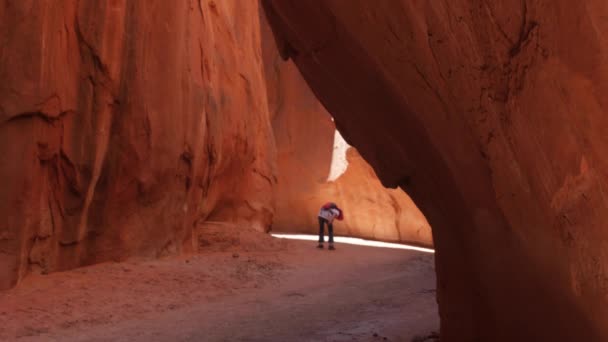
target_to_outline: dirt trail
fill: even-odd
[[[303,341],[410,341],[416,336],[427,335],[438,328],[434,286],[433,256],[419,252],[347,245],[339,245],[337,251],[316,250],[310,241],[273,241],[266,244],[269,248],[262,252],[251,252],[244,249],[207,252],[187,257],[171,258],[149,262],[108,263],[56,274],[30,277],[16,289],[0,293],[0,341]]]

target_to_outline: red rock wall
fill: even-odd
[[[608,341],[608,273],[604,265],[608,264],[605,190],[608,170],[607,101],[605,94],[608,89],[606,23],[607,4],[599,0],[576,1],[555,0],[499,2],[473,1],[328,1],[263,0],[282,55],[293,59],[317,96],[335,118],[338,129],[372,166],[385,185],[402,187],[412,196],[433,227],[438,277],[438,299],[442,324],[442,341]]]
[[[130,256],[158,256],[192,249],[192,228],[199,221],[229,221],[263,230],[268,229],[272,219],[275,149],[269,119],[262,65],[257,2],[223,1],[63,1],[0,1],[0,178],[2,182],[0,195],[0,268],[0,288],[10,287],[29,271],[48,272],[106,260],[120,260]]]
[[[384,188],[369,165],[365,162],[354,148],[346,149],[349,145],[340,146],[341,137],[336,142],[336,130],[330,115],[315,97],[293,63],[280,58],[269,26],[262,24],[263,57],[265,67],[270,109],[278,156],[277,165],[276,210],[273,223],[273,231],[316,234],[318,230],[317,214],[320,206],[328,201],[336,202],[346,212],[346,219],[334,225],[335,234],[396,242],[406,242],[429,246],[433,244],[429,224],[409,197],[401,190]]]

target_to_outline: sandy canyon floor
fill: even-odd
[[[233,245],[211,249],[201,248],[201,253],[152,261],[134,261],[100,264],[60,273],[28,276],[17,288],[0,293],[0,341],[326,341],[424,341],[438,329],[438,323],[432,253],[350,245],[337,245],[337,251],[317,250],[313,242],[265,238],[260,241]],[[264,250],[253,247],[261,242]]]

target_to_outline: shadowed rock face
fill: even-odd
[[[330,115],[315,97],[293,63],[283,61],[279,55],[271,31],[263,18],[262,23],[262,35],[263,53],[270,113],[277,147],[277,166],[276,209],[273,222],[273,231],[316,234],[318,230],[317,214],[321,205],[329,201],[336,202],[346,212],[346,219],[334,225],[335,234],[388,241],[407,242],[431,246],[432,242],[430,227],[409,196],[399,189],[388,189],[384,188],[369,165],[361,157],[355,149],[347,145],[336,131]]]
[[[265,231],[272,220],[275,151],[268,111],[262,67],[257,3],[234,1],[68,1],[48,2],[0,0],[0,178],[2,182],[0,196],[0,288],[10,287],[29,271],[48,272],[106,260],[120,260],[132,255],[152,257],[192,249],[192,228],[199,220],[230,221]]]
[[[602,19],[608,12],[608,5],[602,1],[515,1],[495,4],[481,1],[334,1],[262,0],[282,56],[294,60],[310,87],[336,120],[336,127],[373,167],[384,185],[406,189],[432,224],[438,276],[438,296],[442,326],[442,341],[567,341],[608,339],[607,272],[606,175],[608,169],[607,109],[608,74],[606,70],[608,22]]]

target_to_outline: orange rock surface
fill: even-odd
[[[384,185],[406,189],[432,225],[435,245],[442,341],[608,341],[608,270],[606,217],[608,203],[605,194],[608,165],[607,115],[608,45],[606,38],[608,5],[603,1],[523,1],[501,2],[477,1],[338,1],[263,0],[281,55],[295,62],[312,89],[334,118],[341,133],[374,168]]]
[[[0,178],[2,182],[0,199],[0,288],[10,287],[29,271],[44,273],[107,260],[121,260],[130,256],[153,257],[192,249],[192,227],[201,220],[236,222],[264,231],[268,229],[272,218],[275,151],[268,111],[261,57],[258,6],[256,2],[224,1],[65,1],[56,2],[0,1]]]

